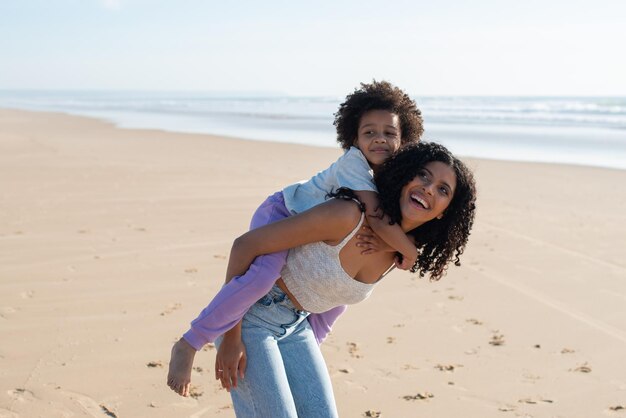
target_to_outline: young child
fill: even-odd
[[[370,227],[381,240],[400,254],[397,264],[401,269],[409,269],[415,266],[418,254],[415,246],[396,223],[391,226],[388,218],[379,212],[376,188],[373,183],[372,172],[404,144],[418,141],[423,131],[421,114],[414,101],[400,89],[385,81],[379,82],[373,81],[360,87],[346,97],[335,116],[338,142],[346,152],[336,162],[307,181],[294,184],[271,196],[258,208],[252,219],[250,230],[304,211],[325,201],[327,193],[342,187],[352,189],[364,204]],[[236,239],[232,248],[227,269],[226,283],[211,302],[192,323],[191,327],[172,349],[168,379],[168,385],[179,394],[187,397],[195,352],[238,324],[249,308],[269,291],[280,276],[287,257],[287,251],[261,256],[253,260],[241,256],[240,240]],[[342,306],[320,314],[312,314],[307,318],[320,344],[336,319],[346,308]]]

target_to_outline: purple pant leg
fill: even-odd
[[[191,328],[183,335],[184,339],[198,351],[207,343],[211,342],[238,323],[250,307],[270,290],[280,275],[287,258],[288,250],[257,257],[244,275],[234,277],[231,281],[224,285],[210,303],[191,324]],[[290,213],[285,206],[282,193],[278,192],[268,198],[257,210],[253,216],[250,229],[255,229],[262,226],[290,216]]]

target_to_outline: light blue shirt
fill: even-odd
[[[326,169],[319,172],[309,180],[296,183],[286,187],[282,191],[287,209],[293,214],[300,213],[325,201],[328,193],[341,187],[345,187],[357,191],[377,191],[373,181],[373,173],[366,159],[359,149],[351,146],[339,159]]]

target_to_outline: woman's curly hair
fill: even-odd
[[[373,110],[386,110],[399,115],[401,130],[401,144],[418,142],[423,132],[423,121],[421,113],[416,104],[410,97],[399,88],[386,81],[374,81],[370,83],[361,83],[360,88],[356,89],[352,94],[348,95],[335,114],[334,124],[337,132],[337,140],[343,149],[350,149],[358,135],[359,124],[362,116],[367,112]]]
[[[421,278],[429,272],[431,280],[439,280],[445,272],[449,262],[453,261],[455,265],[460,266],[460,256],[464,251],[473,224],[475,212],[476,188],[473,175],[469,169],[443,146],[435,143],[424,142],[405,146],[383,164],[375,175],[375,182],[379,192],[380,208],[391,218],[390,223],[400,223],[402,216],[399,203],[403,187],[411,181],[426,164],[435,161],[441,162],[453,168],[456,175],[456,188],[451,202],[444,212],[443,219],[434,219],[407,233],[414,237],[419,252],[417,267]]]

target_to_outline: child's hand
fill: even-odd
[[[418,254],[417,255],[417,251],[412,259],[408,257],[403,255],[402,257],[397,256],[395,259],[395,264],[398,269],[405,270],[411,270],[415,264],[416,263]]]
[[[392,251],[394,250],[390,247],[374,233],[370,227],[363,225],[360,229],[356,236],[357,240],[356,245],[362,248],[361,254],[365,255],[375,253],[381,251]]]
[[[220,380],[223,387],[229,392],[231,388],[236,388],[237,384],[238,378],[244,378],[244,374],[246,367],[247,359],[245,347],[240,337],[240,334],[233,336],[226,333],[222,342],[219,347],[216,357],[215,364],[215,379]]]

